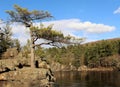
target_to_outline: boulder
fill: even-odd
[[[41,68],[50,69],[50,65],[49,64],[48,65],[46,61],[43,61],[39,62],[39,63],[38,67]]]
[[[87,71],[88,69],[88,67],[84,65],[82,67],[81,65],[78,69],[78,71]]]

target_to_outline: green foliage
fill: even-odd
[[[31,51],[30,46],[30,40],[27,40],[27,44],[26,45],[22,47],[22,51],[20,52],[22,52],[22,56],[26,58],[29,58],[29,55]]]
[[[34,26],[29,29],[33,32],[34,36],[36,36],[36,38],[49,40],[52,41],[56,42],[61,40],[62,38],[63,40],[63,34],[62,33],[52,29],[52,26],[50,25],[47,27],[43,27],[43,25],[39,25],[41,26],[39,27]]]
[[[37,47],[35,50],[35,55],[39,57],[40,58],[44,58],[45,57],[45,53],[43,52],[45,52],[41,47]]]
[[[50,25],[46,27],[42,24],[39,25],[41,26],[34,26],[30,27],[30,29],[32,33],[32,34],[34,37],[34,41],[39,40],[37,39],[41,39],[45,40],[45,43],[38,44],[40,45],[44,45],[42,44],[54,46],[60,47],[59,46],[64,43],[65,44],[71,44],[69,45],[74,44],[80,44],[83,40],[83,38],[76,38],[72,36],[69,35],[65,36],[64,36],[62,32],[56,31],[57,30],[53,29],[53,25]]]
[[[117,39],[105,40],[89,43],[80,45],[76,45],[72,46],[72,45],[67,47],[63,47],[59,49],[57,48],[51,48],[47,49],[46,54],[46,55],[50,55],[46,57],[50,58],[52,60],[59,62],[63,64],[70,64],[70,63],[75,66],[78,67],[84,65],[91,67],[101,67],[99,66],[106,67],[113,67],[118,66],[116,65],[120,62],[119,58],[120,48],[120,40],[119,38]],[[118,55],[119,56],[114,56],[114,55]]]
[[[1,54],[7,50],[9,48],[13,46],[13,42],[11,38],[12,35],[11,28],[8,24],[5,24],[2,28],[1,26],[0,33],[0,54]]]
[[[14,9],[16,10],[10,10],[6,11],[9,15],[11,19],[12,22],[19,22],[25,24],[26,27],[30,27],[30,25],[33,21],[40,20],[41,20],[52,17],[49,12],[45,11],[36,11],[38,10],[29,11],[28,9],[20,7],[21,6],[15,5],[14,4]]]
[[[21,42],[17,39],[12,40],[14,41],[14,47],[17,47],[18,52],[20,52],[21,48],[20,43]]]
[[[119,44],[118,43],[120,42],[119,38],[118,40],[114,39],[116,40],[104,40],[97,42],[89,44],[89,46],[87,43],[87,49],[85,53],[85,57],[86,63],[84,64],[88,65],[92,65],[91,64],[94,66],[101,66],[100,60],[102,59],[100,58],[108,58],[106,57],[118,54],[118,52],[120,48],[119,49]]]

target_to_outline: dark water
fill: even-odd
[[[57,83],[61,86],[59,87],[120,87],[120,72],[56,72],[55,75],[57,79]]]
[[[57,79],[57,84],[59,84],[59,87],[120,87],[120,72],[55,72],[55,76]],[[35,81],[34,85],[33,82],[26,82],[12,81],[8,82],[4,81],[0,81],[0,87],[40,87],[39,84],[40,83]]]

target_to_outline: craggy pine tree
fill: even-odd
[[[11,10],[5,11],[9,14],[10,18],[11,23],[12,22],[16,22],[24,24],[30,31],[31,43],[31,67],[34,68],[35,66],[35,53],[34,55],[35,48],[36,46],[40,46],[44,44],[55,46],[61,45],[58,43],[62,43],[73,44],[78,43],[80,40],[80,43],[82,39],[81,38],[79,39],[80,38],[77,39],[73,37],[72,37],[69,35],[65,37],[61,32],[56,32],[58,31],[53,30],[51,25],[47,27],[45,27],[42,25],[38,26],[34,26],[33,23],[47,19],[52,18],[51,14],[49,12],[45,11],[36,11],[38,10],[29,11],[28,9],[20,7],[21,6],[15,5],[14,4],[14,9],[16,10]],[[39,39],[43,39],[45,42],[39,44],[35,44],[35,42]]]

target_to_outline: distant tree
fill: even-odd
[[[35,66],[35,56],[34,52],[35,50],[35,46],[40,46],[44,44],[47,45],[57,46],[61,44],[58,43],[64,43],[71,44],[69,43],[75,44],[77,42],[78,44],[78,40],[82,41],[80,40],[82,39],[74,39],[76,38],[69,36],[71,35],[64,37],[64,35],[60,32],[58,32],[54,30],[52,30],[52,26],[51,25],[47,27],[45,27],[42,25],[39,26],[41,27],[37,27],[33,25],[34,22],[41,21],[47,19],[52,18],[52,17],[49,12],[45,11],[36,11],[38,10],[29,11],[28,9],[20,7],[21,6],[15,5],[14,4],[15,11],[11,10],[7,11],[7,12],[10,16],[12,22],[18,22],[23,24],[27,27],[28,27],[30,31],[31,43],[31,67],[34,68]],[[35,44],[35,42],[39,39],[43,39],[45,42],[39,44]]]
[[[12,47],[13,42],[11,38],[12,35],[11,28],[9,25],[9,24],[4,23],[4,25],[0,27],[0,52],[1,54],[6,51],[6,49],[10,48],[11,47]]]
[[[40,58],[44,58],[45,56],[45,51],[42,47],[38,46],[40,47],[36,47],[35,51],[35,55],[39,56]]]
[[[14,42],[14,47],[17,47],[18,52],[20,52],[21,48],[20,41],[17,39],[15,39]]]
[[[3,35],[4,37],[4,33],[1,29],[0,27],[0,54],[3,54],[1,53],[5,51],[5,50],[3,46],[2,40],[3,41],[4,40]]]
[[[30,56],[28,56],[30,53],[31,52],[30,47],[30,40],[28,38],[26,45],[25,44],[22,48],[22,53],[23,57],[29,58],[28,57]]]

